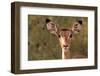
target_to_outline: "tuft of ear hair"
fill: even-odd
[[[50,19],[46,19],[46,23],[49,23],[51,20]]]
[[[78,22],[81,26],[82,24],[82,20],[78,20]]]

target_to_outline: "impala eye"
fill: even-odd
[[[62,36],[58,35],[59,38]]]
[[[69,37],[72,38],[72,34],[71,33]]]

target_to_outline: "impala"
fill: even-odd
[[[50,19],[46,19],[46,26],[48,31],[52,34],[56,35],[59,40],[61,48],[62,48],[62,59],[66,59],[70,58],[70,46],[72,41],[73,35],[74,34],[76,34],[80,32],[82,23],[82,20],[77,20],[79,21],[74,22],[70,28],[59,28],[58,25],[59,24],[57,24],[51,20]]]

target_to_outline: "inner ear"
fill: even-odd
[[[57,24],[51,20],[50,19],[46,19],[46,26],[48,31],[52,34],[53,34],[57,36],[59,33],[59,31],[58,24]]]
[[[78,25],[79,24],[75,24],[74,27],[77,27]]]

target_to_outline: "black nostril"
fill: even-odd
[[[68,47],[68,45],[63,45],[63,47]]]

